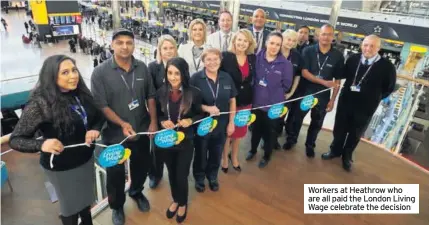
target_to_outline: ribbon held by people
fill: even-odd
[[[131,150],[123,147],[122,144],[130,138],[139,135],[155,135],[155,144],[161,148],[166,148],[179,144],[185,137],[184,133],[174,131],[177,126],[171,129],[164,129],[154,132],[141,132],[126,137],[119,143],[107,146],[99,143],[94,143],[92,144],[106,149],[101,152],[100,156],[105,156],[104,158],[98,159],[99,164],[104,167],[110,167],[122,163],[131,156]],[[286,103],[300,100],[302,99],[300,106],[301,110],[306,111],[314,107],[318,103],[318,99],[313,96],[328,91],[334,88],[328,88],[318,92],[300,97],[269,105],[261,106],[249,109],[238,110],[234,119],[235,124],[240,127],[251,124],[257,119],[254,114],[250,114],[251,110],[266,108],[270,107],[272,112],[271,119],[282,117],[287,113],[288,109],[283,105]],[[200,136],[205,136],[216,128],[217,124],[217,120],[212,117],[214,116],[209,116],[193,122],[192,125],[200,123],[196,134]],[[71,149],[80,146],[88,146],[87,142],[73,145],[64,146],[64,149]],[[51,169],[54,167],[53,161],[55,155],[51,153],[50,162]],[[233,113],[229,111],[224,112],[220,112],[219,115],[223,115]],[[156,141],[157,135],[159,139],[164,138],[163,141]],[[167,135],[169,139],[165,138]],[[111,161],[105,159],[111,159]]]

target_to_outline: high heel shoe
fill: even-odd
[[[228,156],[229,160],[230,160],[234,170],[238,171],[236,172],[241,172],[241,168],[239,164],[237,167],[234,166],[232,160],[231,153],[229,153]]]
[[[179,223],[181,223],[186,219],[188,206],[186,205],[185,204],[186,209],[185,207],[185,211],[184,215],[181,216],[177,214],[176,218],[176,222]],[[180,207],[179,205],[178,208]]]
[[[227,173],[228,173],[228,167],[225,168],[221,166],[221,168],[222,172]]]
[[[173,203],[172,203],[168,209],[167,209],[166,213],[166,217],[169,219],[173,218],[176,214],[178,210],[179,206],[178,205],[175,211],[170,211],[169,209]]]

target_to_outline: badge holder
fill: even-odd
[[[360,92],[361,89],[359,85],[353,85],[350,87],[352,92]]]
[[[130,110],[131,111],[137,108],[138,106],[139,108],[139,103],[137,99],[135,100],[133,100],[130,104],[129,102],[128,106]]]
[[[259,85],[263,87],[267,87],[267,81],[265,79],[261,79],[259,82]]]

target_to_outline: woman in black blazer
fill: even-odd
[[[193,140],[194,130],[191,126],[196,121],[203,118],[203,114],[201,104],[201,95],[198,89],[189,85],[189,70],[187,62],[182,58],[172,58],[167,62],[165,76],[166,83],[158,90],[156,96],[157,113],[160,127],[167,129],[173,129],[183,132],[185,136],[184,140],[179,144],[169,148],[157,148],[158,157],[161,158],[167,167],[173,202],[166,212],[166,217],[171,218],[177,213],[176,221],[180,223],[185,220],[187,212],[188,190],[188,177],[194,150]]]
[[[256,56],[253,54],[256,44],[250,31],[246,29],[240,29],[234,36],[229,51],[221,53],[223,54],[220,70],[227,72],[232,78],[235,84],[238,94],[236,98],[237,111],[251,108],[252,98],[252,89],[253,77],[255,77],[256,69]],[[224,173],[228,173],[228,157],[231,162],[235,170],[240,172],[241,168],[238,159],[238,154],[240,139],[246,135],[247,131],[247,126],[241,127],[236,126],[233,134],[226,139],[223,153],[222,170]],[[230,154],[231,144],[232,146],[232,150]]]
[[[168,35],[162,35],[158,41],[157,49],[156,60],[152,62],[148,65],[148,69],[153,81],[156,90],[160,89],[165,83],[165,66],[168,60],[172,58],[177,56],[177,44],[175,40],[172,36]],[[152,159],[151,167],[149,171],[149,177],[150,181],[149,184],[150,188],[155,189],[158,185],[161,180],[162,180],[164,165],[159,157],[155,155],[152,147],[151,155]]]

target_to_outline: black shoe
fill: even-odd
[[[321,157],[322,157],[323,160],[329,160],[335,158],[340,157],[340,155],[337,155],[335,154],[331,151],[330,151],[326,153],[323,153]]]
[[[295,145],[290,142],[286,142],[283,146],[283,148],[282,146],[283,150],[287,151],[292,149],[294,146]]]
[[[352,160],[343,158],[342,161],[342,166],[345,171],[350,172],[351,170],[352,164]]]
[[[141,212],[149,212],[150,210],[150,206],[149,202],[146,197],[142,194],[142,195],[136,198],[131,197],[136,201],[138,207]]]
[[[231,152],[228,156],[229,159],[233,167],[233,169],[239,172],[241,172],[241,168],[239,164],[237,167],[234,166],[232,161]]]
[[[224,168],[225,167],[221,167],[222,172],[227,173],[228,173],[228,167]]]
[[[176,218],[176,222],[178,223],[182,223],[186,218],[187,214],[187,210],[188,206],[186,205],[185,204],[186,209],[185,207],[185,211],[184,215],[181,216],[177,214]]]
[[[175,211],[170,211],[169,209],[173,203],[172,203],[168,209],[167,209],[166,213],[166,217],[169,219],[173,218],[176,214],[178,210],[179,206],[178,205]]]
[[[247,156],[246,157],[246,161],[252,160],[254,158],[255,154],[256,153],[248,152]]]
[[[150,181],[149,185],[151,189],[156,189],[158,186],[161,180],[161,178],[151,178]]]
[[[125,215],[123,209],[123,208],[119,209],[112,209],[112,221],[114,225],[124,225],[125,223]]]
[[[281,147],[278,141],[276,141],[274,145],[274,150],[280,150],[281,148]]]
[[[202,193],[205,191],[205,183],[203,182],[195,182],[195,188],[197,192]]]
[[[261,162],[260,160],[258,167],[260,168],[263,168],[267,166],[269,162],[269,160],[264,158],[262,160],[261,158]]]
[[[315,157],[315,153],[313,148],[308,148],[307,146],[306,150],[306,154],[308,158],[314,158]]]
[[[217,180],[209,180],[209,186],[211,191],[215,192],[219,190],[219,184]]]

